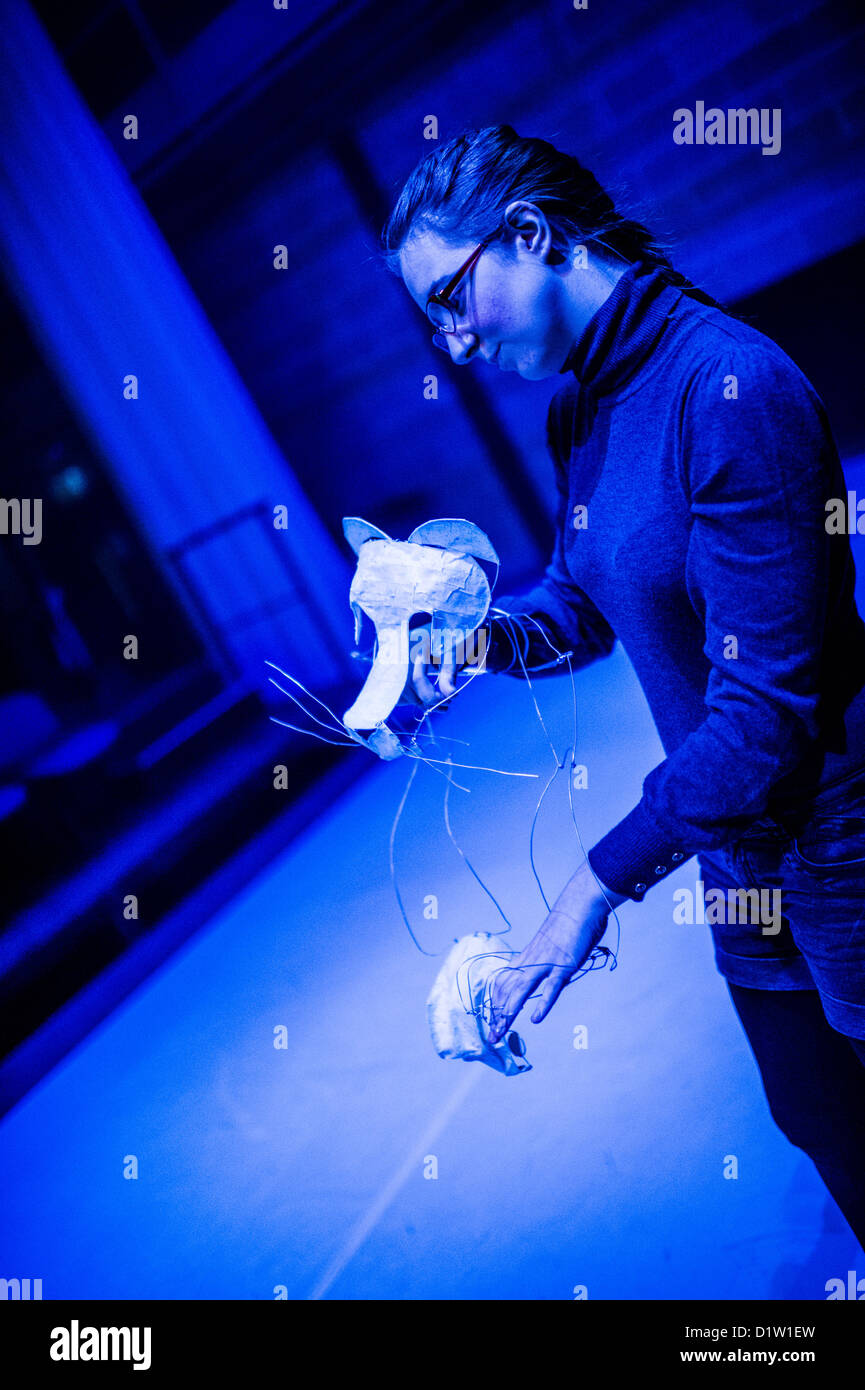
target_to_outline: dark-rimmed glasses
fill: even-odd
[[[432,336],[433,345],[448,353],[447,337],[457,333],[456,320],[457,305],[451,302],[451,298],[463,279],[470,273],[483,251],[498,235],[498,230],[481,242],[442,290],[430,296],[427,302],[426,311],[428,317],[437,330]]]

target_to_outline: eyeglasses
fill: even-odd
[[[432,335],[433,344],[449,354],[450,350],[447,343],[447,337],[457,333],[456,316],[459,306],[451,302],[451,298],[461,282],[471,271],[485,248],[499,235],[498,230],[484,239],[441,291],[430,296],[427,302],[426,311],[428,317],[438,331]]]

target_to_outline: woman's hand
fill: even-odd
[[[409,635],[410,675],[405,689],[425,706],[429,707],[456,694],[456,673],[467,664],[466,643],[437,642],[430,646],[430,624],[426,623],[411,630]],[[430,676],[437,674],[437,689],[433,686]],[[445,710],[448,705],[442,704],[438,707]]]
[[[626,900],[625,896],[606,889],[606,898],[585,862],[566,886],[538,932],[520,954],[494,978],[490,995],[492,1025],[490,1031],[490,1042],[495,1043],[508,1032],[524,1004],[542,982],[546,981],[532,1018],[537,1023],[544,1019],[575,972],[581,968],[605,932],[610,910]]]

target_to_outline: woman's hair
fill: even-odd
[[[543,139],[519,136],[509,125],[495,125],[465,131],[421,159],[407,180],[381,233],[381,248],[387,268],[399,275],[399,253],[410,234],[430,230],[453,243],[479,241],[495,232],[510,201],[529,200],[544,212],[550,225],[555,250],[566,256],[573,246],[593,242],[632,262],[640,261],[664,271],[670,281],[711,306],[722,307],[673,268],[665,249],[645,226],[617,211],[610,196],[580,162]]]

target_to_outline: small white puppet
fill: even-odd
[[[427,1014],[433,1043],[438,1054],[444,1059],[478,1060],[509,1076],[532,1068],[525,1056],[524,1042],[515,1031],[510,1031],[495,1045],[489,1039],[491,1019],[489,992],[494,975],[508,966],[516,952],[502,946],[500,938],[484,931],[464,936],[455,942],[441,967],[427,1001]]]
[[[409,675],[409,627],[413,615],[430,613],[432,630],[466,639],[484,622],[491,601],[490,585],[478,559],[498,565],[498,557],[487,536],[475,524],[463,519],[436,519],[418,526],[405,542],[395,541],[372,524],[358,517],[343,518],[343,532],[359,559],[348,596],[355,619],[355,642],[359,641],[363,612],[375,625],[377,646],[371,669],[357,698],[342,717],[349,736],[371,748],[384,760],[401,756],[403,746],[385,722],[399,700]],[[358,730],[373,731],[364,739]]]

